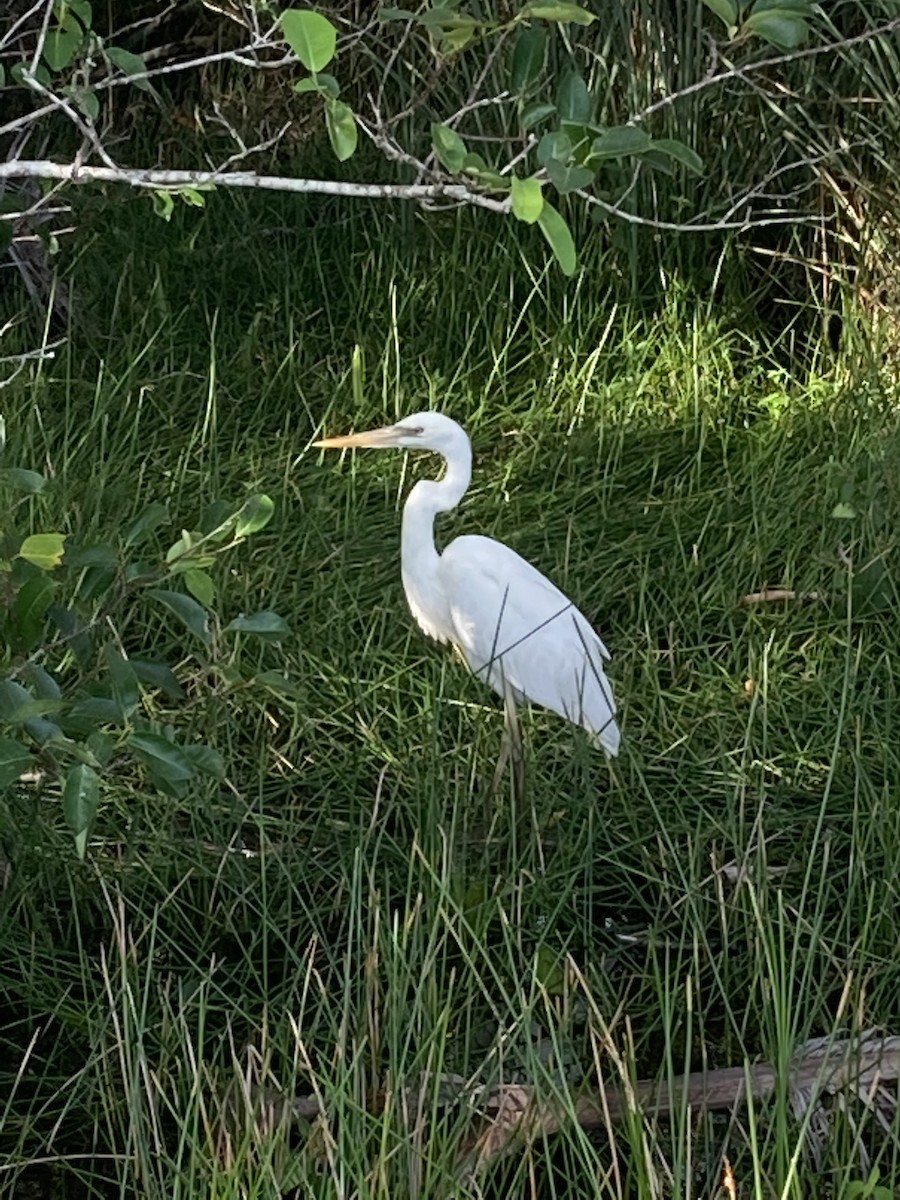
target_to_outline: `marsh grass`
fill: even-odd
[[[215,220],[151,224],[135,208],[104,217],[70,269],[83,322],[59,356],[4,393],[11,462],[48,470],[53,484],[32,515],[82,544],[108,539],[150,499],[168,502],[178,529],[210,501],[266,490],[278,503],[276,521],[219,573],[221,619],[265,606],[289,616],[295,635],[280,647],[217,643],[204,660],[159,616],[139,606],[113,615],[124,646],[176,662],[188,694],[171,719],[224,754],[228,779],[177,803],[111,771],[86,864],[75,862],[54,793],[3,813],[11,880],[1,896],[0,1189],[11,1195],[38,1180],[54,1195],[229,1196],[716,1196],[726,1154],[744,1196],[844,1195],[869,1155],[885,1180],[900,1176],[900,1128],[861,1108],[835,1109],[816,1165],[784,1079],[774,1098],[721,1117],[677,1108],[671,1121],[638,1115],[597,1135],[572,1125],[467,1179],[459,1170],[481,1088],[526,1081],[547,1097],[606,1083],[768,1059],[784,1068],[804,1040],[897,1024],[900,831],[896,647],[900,443],[893,381],[859,356],[808,361],[793,371],[749,310],[717,308],[673,277],[655,307],[631,308],[594,267],[566,294],[553,276],[523,273],[514,242],[448,222],[407,230],[389,216],[364,224],[333,208],[217,200]],[[540,711],[526,717],[527,799],[497,795],[487,829],[483,813],[502,731],[502,710],[455,660],[419,636],[405,610],[398,571],[399,509],[410,481],[436,464],[377,453],[321,460],[309,440],[433,405],[466,423],[477,451],[474,487],[439,537],[474,529],[502,538],[540,566],[596,621],[610,647],[624,730],[622,757],[607,765],[571,727]],[[283,1097],[321,1097],[328,1117],[315,1125],[289,1118]],[[349,367],[355,344],[366,362],[364,405],[354,406]],[[794,601],[742,603],[750,592],[792,588]],[[278,693],[253,680],[275,668],[289,681]]]

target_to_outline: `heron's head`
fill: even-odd
[[[450,418],[435,412],[420,412],[407,417],[395,424],[362,432],[319,440],[311,445],[320,448],[346,448],[363,447],[417,449],[439,453],[447,457],[463,451],[469,452],[468,438],[461,426]]]

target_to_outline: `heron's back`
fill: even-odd
[[[448,604],[455,640],[474,673],[487,681],[502,696],[509,689],[520,703],[524,699],[545,707],[588,730],[609,754],[616,755],[620,738],[612,689],[602,666],[609,653],[587,619],[555,585],[509,547],[490,538],[475,535],[456,538],[440,557],[440,579]]]

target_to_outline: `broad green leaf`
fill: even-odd
[[[541,76],[544,68],[547,40],[545,31],[539,27],[525,27],[519,32],[513,51],[511,71],[511,91],[516,95],[522,95],[528,92]]]
[[[23,542],[18,553],[19,557],[44,570],[51,570],[60,565],[64,552],[65,534],[57,533],[45,533],[28,536]]]
[[[38,746],[42,747],[50,743],[58,743],[66,741],[62,728],[56,723],[41,716],[28,717],[22,723],[22,727]]]
[[[104,656],[112,686],[113,696],[124,716],[128,717],[137,709],[141,698],[140,688],[136,673],[128,659],[113,645],[109,644],[104,649]]]
[[[325,112],[326,126],[329,138],[334,153],[340,163],[348,160],[356,150],[358,142],[358,129],[352,109],[345,102],[338,100],[330,99],[326,101]]]
[[[52,605],[48,611],[49,618],[54,623],[73,653],[80,666],[84,667],[92,664],[94,651],[92,636],[84,621],[72,610],[60,605]]]
[[[19,724],[34,712],[34,698],[30,692],[15,680],[7,679],[0,679],[0,719],[3,723],[12,725]]]
[[[589,186],[594,181],[594,172],[589,168],[576,163],[563,163],[551,158],[546,165],[547,175],[559,194],[563,195]]]
[[[99,543],[68,551],[66,561],[68,566],[77,570],[95,567],[115,568],[118,564],[118,556],[113,547],[105,543]]]
[[[236,515],[235,522],[235,538],[240,539],[259,531],[267,525],[274,512],[274,503],[266,494],[253,494],[244,504]]]
[[[676,139],[653,139],[650,149],[659,151],[678,162],[690,172],[699,175],[703,173],[703,162],[699,155],[691,148]]]
[[[84,33],[80,24],[70,14],[66,14],[58,25],[49,29],[43,47],[42,56],[50,70],[56,72],[64,70],[73,60],[81,48],[84,41]]]
[[[555,105],[548,102],[536,102],[524,108],[521,115],[520,122],[522,132],[527,131],[548,117],[554,115],[556,111]]]
[[[555,3],[536,3],[528,5],[520,14],[520,19],[533,18],[563,23],[567,22],[585,26],[589,26],[596,20],[596,16],[577,4],[564,2]]]
[[[41,491],[46,484],[46,478],[37,472],[20,468],[8,467],[10,468],[0,468],[0,484],[4,484],[28,494],[35,494]]]
[[[538,223],[564,275],[570,278],[575,272],[577,257],[574,242],[569,228],[561,214],[545,200]]]
[[[398,7],[386,6],[378,9],[378,20],[383,23],[402,20],[416,20],[416,12]]]
[[[298,94],[306,94],[311,92],[320,93],[320,88],[317,77],[310,76],[302,79],[294,83],[293,90]]]
[[[21,676],[30,686],[36,696],[41,699],[56,700],[62,699],[62,692],[56,679],[45,668],[34,662],[28,662],[21,668]]]
[[[722,20],[729,29],[729,31],[736,26],[738,15],[737,5],[731,0],[704,0],[704,2],[711,11]]]
[[[138,544],[148,538],[159,525],[169,522],[169,513],[166,506],[157,502],[150,502],[137,517],[126,526],[124,537],[125,544],[129,546]]]
[[[438,4],[426,9],[415,17],[416,22],[435,33],[446,34],[451,31],[473,31],[477,26],[477,21],[469,13],[457,11],[455,7],[448,4]]]
[[[20,86],[27,86],[26,74],[30,73],[45,87],[51,86],[52,80],[49,72],[43,63],[39,63],[31,72],[24,62],[19,62],[12,65],[10,69],[10,76],[14,83]]]
[[[106,46],[104,50],[109,60],[127,76],[132,84],[137,88],[152,93],[152,86],[149,80],[145,76],[147,65],[143,57],[116,46]]]
[[[795,49],[804,42],[809,32],[808,22],[787,7],[760,11],[754,10],[744,22],[743,31],[756,34],[778,48],[785,51]]]
[[[183,201],[193,207],[200,208],[205,207],[206,199],[202,191],[192,187],[186,186],[179,189],[178,194]]]
[[[6,738],[0,738],[0,789],[4,789],[18,780],[20,776],[30,768],[33,762],[32,756],[27,747],[14,740]]]
[[[652,148],[641,154],[641,161],[642,165],[649,166],[654,170],[663,174],[670,178],[674,177],[676,173],[674,160],[665,154]]]
[[[79,737],[92,735],[101,725],[120,725],[123,721],[122,711],[118,703],[109,697],[99,696],[90,696],[75,702],[63,714],[60,719],[66,731]]]
[[[849,503],[842,501],[837,504],[833,509],[831,514],[832,518],[843,520],[852,520],[858,517],[858,511]]]
[[[607,129],[598,137],[592,143],[589,157],[595,159],[614,158],[643,153],[652,147],[652,140],[646,132],[634,126],[620,126]]]
[[[534,223],[538,218],[543,207],[544,201],[540,182],[534,178],[521,179],[513,176],[511,183],[512,212],[520,220],[528,224]]]
[[[194,766],[181,747],[161,735],[136,731],[128,736],[127,743],[132,752],[149,770],[157,783],[178,784],[190,782],[196,775]]]
[[[225,778],[225,764],[221,754],[210,746],[203,744],[193,744],[181,747],[182,752],[190,763],[198,772],[217,779]]]
[[[543,135],[538,144],[537,151],[538,160],[545,168],[550,161],[557,161],[563,163],[570,161],[572,154],[572,143],[567,134],[561,131],[552,131]]]
[[[97,121],[101,110],[100,101],[96,93],[89,89],[81,86],[72,85],[61,89],[65,95],[72,99],[83,115],[91,121]]]
[[[217,499],[204,506],[200,515],[198,527],[204,537],[211,536],[212,541],[221,541],[228,536],[236,514],[233,510],[233,506],[223,499]]]
[[[85,30],[89,30],[92,25],[92,6],[89,0],[54,0],[53,11],[58,18],[63,19],[71,12],[76,16]]]
[[[224,632],[231,632],[251,634],[267,640],[277,641],[291,635],[290,628],[286,621],[277,613],[269,611],[263,611],[255,614],[238,616],[225,627]]]
[[[186,570],[183,575],[185,585],[198,602],[207,607],[211,607],[215,598],[215,584],[207,572],[193,567]]]
[[[68,769],[63,790],[63,813],[69,827],[78,840],[79,835],[87,834],[95,818],[99,804],[99,779],[95,771],[87,764],[80,763]],[[83,859],[86,842],[86,836],[75,842],[79,857]]]
[[[290,9],[281,14],[280,21],[285,39],[304,67],[311,72],[321,71],[330,63],[335,54],[337,32],[335,27],[324,15],[312,10]]]
[[[339,96],[341,90],[339,82],[333,75],[323,72],[319,72],[316,77],[320,90],[325,94],[335,99]]]
[[[447,54],[460,51],[473,40],[478,27],[474,20],[465,25],[461,25],[452,29],[443,31],[441,41],[440,49],[442,53]]]
[[[183,699],[185,693],[177,678],[167,665],[156,662],[149,662],[131,659],[131,665],[138,679],[147,687],[158,689],[169,698],[175,700]]]
[[[47,612],[53,601],[56,588],[51,578],[42,574],[26,581],[18,591],[13,608],[14,619],[25,650],[29,654],[38,647],[44,639]]]
[[[208,646],[212,642],[207,613],[196,601],[183,593],[162,589],[151,589],[147,594],[160,602],[172,611],[185,625],[191,633]]]
[[[570,70],[562,78],[557,92],[556,105],[561,120],[582,123],[590,120],[593,112],[593,101],[586,83],[578,71]]]
[[[95,731],[88,736],[85,744],[88,751],[100,766],[106,766],[116,754],[117,746],[116,740],[108,734],[102,731]]]
[[[431,136],[433,149],[442,166],[448,171],[455,174],[462,170],[468,151],[463,139],[451,128],[445,124],[433,123],[431,127]]]

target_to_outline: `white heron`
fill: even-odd
[[[445,459],[446,470],[441,480],[422,480],[414,485],[403,510],[401,544],[402,580],[411,613],[427,636],[455,647],[473,671],[504,699],[508,721],[514,726],[516,705],[528,701],[543,706],[587,730],[595,744],[614,757],[621,741],[612,689],[603,668],[610,655],[589,621],[553,583],[507,545],[479,534],[456,537],[440,554],[434,540],[434,516],[457,507],[471,481],[472,451],[468,436],[456,421],[435,412],[419,412],[389,426],[314,442],[315,447],[329,449],[361,447],[397,448],[435,452]]]

